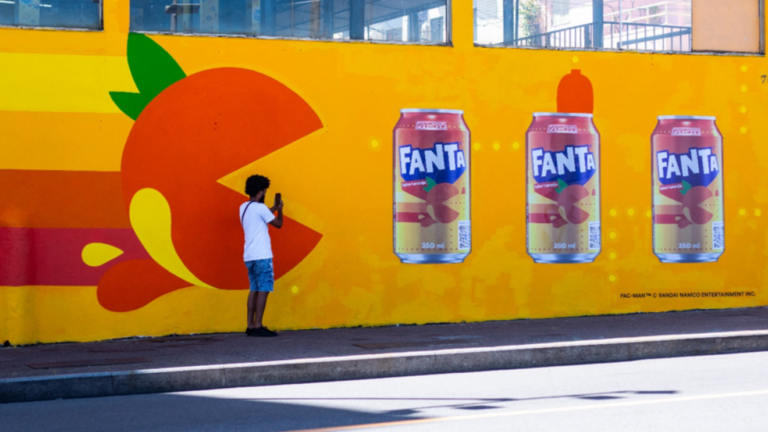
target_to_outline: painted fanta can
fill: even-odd
[[[600,136],[592,120],[592,114],[564,113],[535,113],[533,121],[527,132],[526,148],[527,170],[527,251],[536,263],[592,263],[601,250],[600,185]]]
[[[653,236],[654,254],[664,263],[687,263],[716,262],[723,253],[725,246],[724,240],[723,161],[723,138],[715,123],[715,117],[679,116],[661,116],[652,137]]]
[[[463,118],[463,111],[435,109],[403,109],[399,120],[394,130],[394,162],[393,166],[394,188],[394,251],[403,263],[461,263],[471,251],[470,186],[470,132]]]

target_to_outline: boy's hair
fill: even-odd
[[[263,190],[268,189],[270,185],[270,181],[267,177],[259,175],[253,175],[248,178],[246,182],[245,192],[249,197],[253,197]]]

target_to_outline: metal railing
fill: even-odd
[[[612,28],[618,27],[619,32],[615,33],[611,31],[609,35],[604,35],[604,37],[609,36],[609,46],[619,49],[628,49],[658,51],[691,51],[692,35],[692,27],[665,25],[634,23],[604,23]]]
[[[594,26],[592,23],[583,25],[571,27],[554,31],[516,39],[506,45],[526,46],[535,47],[579,48],[593,47],[593,34]]]
[[[601,28],[595,29],[595,24],[591,23],[557,30],[516,39],[504,44],[505,45],[552,48],[569,48],[628,49],[658,51],[691,51],[691,27],[653,24],[635,23],[604,22]]]

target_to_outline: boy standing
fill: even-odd
[[[268,224],[281,229],[283,222],[283,202],[276,202],[272,208],[268,208],[264,203],[266,192],[270,185],[270,180],[264,176],[254,175],[246,180],[245,192],[251,199],[240,206],[240,217],[245,236],[244,259],[247,268],[250,282],[250,290],[247,306],[248,313],[246,335],[260,337],[276,337],[277,333],[268,329],[262,322],[263,317],[269,292],[273,292],[274,276],[272,260],[273,256],[268,228]],[[277,210],[277,218],[273,213]]]

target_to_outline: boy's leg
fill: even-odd
[[[262,260],[250,261],[246,263],[250,282],[250,289],[247,306],[248,312],[248,332],[249,336],[251,331],[259,329],[263,327],[263,318],[266,306],[268,294],[273,290],[274,282],[274,273],[271,259],[266,259]]]
[[[268,296],[269,292],[264,291],[260,291],[255,293],[252,292],[251,294],[256,294],[255,305],[255,317],[254,324],[252,328],[259,328],[263,326],[263,317],[265,310]]]
[[[247,329],[252,329],[256,328],[255,323],[255,315],[257,307],[257,300],[258,278],[256,262],[250,261],[245,263],[248,272],[249,282],[249,294],[247,302]]]
[[[259,260],[256,266],[256,279],[258,288],[258,292],[256,294],[256,307],[254,325],[256,329],[263,327],[263,317],[265,312],[268,295],[273,290],[274,282],[274,271],[271,259]]]
[[[248,313],[247,318],[247,328],[251,329],[258,328],[261,324],[257,326],[255,322],[255,317],[257,309],[257,297],[258,292],[254,291],[250,291],[249,294],[247,304],[247,309]],[[259,317],[259,322],[261,322],[261,317]],[[262,316],[263,314],[263,306],[262,308]]]

